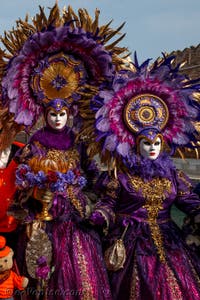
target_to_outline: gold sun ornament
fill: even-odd
[[[43,93],[48,101],[57,98],[68,99],[72,100],[71,96],[74,94],[79,87],[81,80],[85,81],[84,80],[84,69],[80,60],[75,59],[71,56],[65,54],[61,52],[58,54],[50,57],[48,65],[44,67],[43,72],[37,72],[37,66],[35,69],[35,74],[32,75],[32,82],[31,86],[33,90],[39,92]]]
[[[56,98],[62,98],[71,106],[74,102],[78,107],[80,99],[91,97],[91,89],[87,89],[88,86],[97,88],[104,81],[110,81],[116,71],[130,66],[130,54],[127,48],[118,45],[126,34],[121,34],[124,23],[116,29],[111,28],[112,21],[104,25],[99,26],[99,18],[100,12],[97,8],[93,19],[89,14],[86,9],[80,8],[76,14],[70,5],[61,11],[56,3],[50,10],[49,14],[46,16],[45,9],[39,6],[39,12],[30,20],[27,15],[24,20],[20,19],[16,21],[16,27],[9,31],[5,31],[1,39],[5,49],[0,49],[0,72],[2,99],[3,105],[8,107],[9,113],[13,114],[15,122],[26,126],[27,130],[35,124],[43,109],[43,104]]]
[[[124,109],[124,120],[129,129],[135,133],[141,130],[141,123],[142,127],[155,126],[161,130],[164,128],[169,118],[169,112],[167,106],[163,100],[159,97],[155,95],[147,94],[140,94],[130,99],[126,105]]]

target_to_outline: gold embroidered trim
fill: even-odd
[[[197,283],[198,287],[199,290],[200,288],[200,279],[199,275],[194,268],[194,267],[190,259],[188,261],[191,269],[194,275],[196,283]]]
[[[116,199],[118,196],[117,190],[119,187],[119,181],[117,179],[113,179],[109,181],[106,187],[106,195],[107,195],[113,198],[114,199]]]
[[[163,239],[159,226],[157,222],[157,219],[159,211],[163,209],[163,202],[169,192],[170,192],[171,188],[171,183],[168,179],[164,178],[161,179],[157,178],[152,179],[151,181],[145,182],[138,176],[134,176],[134,177],[129,176],[130,180],[131,183],[137,192],[141,192],[143,197],[146,199],[146,203],[142,206],[147,210],[148,216],[148,221],[150,228],[152,237],[155,245],[157,249],[160,260],[164,262],[165,260],[165,256],[163,246]]]
[[[186,192],[182,191],[178,191],[177,195],[178,193],[178,196],[181,196],[188,195],[188,192],[184,191]]]
[[[138,299],[138,293],[137,293],[139,285],[139,279],[137,267],[135,258],[134,260],[133,271],[132,276],[132,280],[130,294],[130,300],[133,300]]]
[[[179,300],[183,300],[184,299],[176,278],[175,277],[173,272],[170,267],[169,267],[167,263],[165,264],[166,272],[166,282],[167,280],[169,287],[170,285],[170,290],[172,293],[173,299]]]
[[[76,237],[75,237],[78,249],[78,264],[82,281],[82,291],[81,298],[79,299],[86,300],[94,300],[96,299],[93,294],[93,290],[91,285],[90,284],[91,281],[89,277],[87,272],[88,268],[86,261],[85,255],[83,253],[82,245],[81,245],[79,237],[76,235]]]
[[[70,201],[72,204],[80,214],[81,217],[84,217],[84,211],[80,201],[76,198],[74,191],[73,186],[69,186],[67,189],[67,191]]]
[[[186,187],[186,191],[183,191],[179,190],[178,192],[178,196],[180,196],[187,195],[189,190],[190,192],[192,188],[192,185],[187,179],[185,176],[185,174],[180,170],[178,170],[177,175],[178,173],[178,178],[185,184],[187,188]]]
[[[166,276],[166,280],[169,286],[170,286],[170,290],[172,294],[173,299],[179,300],[183,300],[182,291],[181,293],[180,287],[174,274],[170,267],[168,265],[167,261],[165,261],[165,265],[163,265],[165,269]],[[134,263],[132,277],[132,281],[130,295],[130,300],[134,300],[138,298],[139,279],[137,267],[136,263]],[[160,295],[160,293],[158,296],[159,299]],[[159,293],[159,290],[158,291]]]

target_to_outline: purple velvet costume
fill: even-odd
[[[116,213],[116,222],[106,238],[105,249],[112,244],[116,239],[121,237],[125,225],[129,224],[124,240],[127,254],[127,257],[123,268],[115,272],[109,271],[112,291],[114,300],[124,299],[145,300],[179,300],[177,299],[191,300],[200,299],[200,263],[185,243],[181,230],[176,225],[170,217],[170,209],[173,203],[183,211],[192,216],[199,214],[200,210],[200,200],[197,195],[191,192],[191,185],[187,177],[181,172],[176,170],[171,160],[164,155],[153,161],[146,159],[133,158],[132,173],[118,173],[118,188],[111,192],[112,181],[110,177],[105,174],[102,177],[101,186],[107,194],[104,199],[109,209],[113,209]]]
[[[82,190],[78,190],[76,196],[78,202],[72,203],[71,199],[63,197],[62,193],[55,194],[51,212],[54,220],[46,222],[46,231],[52,241],[53,251],[53,258],[52,265],[56,268],[50,277],[48,289],[48,299],[57,299],[61,300],[78,299],[111,299],[110,289],[107,274],[102,255],[101,245],[99,237],[92,227],[85,225],[84,220],[86,213],[87,200]],[[67,153],[74,148],[74,140],[72,132],[67,128],[63,131],[55,131],[47,127],[40,130],[33,135],[26,149],[29,149],[26,154],[20,153],[18,157],[22,163],[26,163],[34,156],[39,155],[45,157],[49,149],[54,149]],[[86,176],[88,180],[88,186],[91,187],[91,176],[94,176],[96,171],[92,162],[87,160],[81,147],[75,147],[79,155],[79,160],[76,166],[77,171],[83,172],[83,169],[86,168],[87,172]]]

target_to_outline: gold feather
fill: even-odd
[[[108,41],[114,36],[119,33],[120,33],[120,30],[124,27],[125,23],[126,22],[122,23],[116,30],[114,30],[108,35],[107,36],[105,39],[105,43]]]
[[[106,50],[114,49],[112,48],[117,44],[124,38],[126,34],[124,32],[124,34],[111,44],[107,46],[105,46]]]
[[[102,36],[106,35],[109,30],[110,32],[110,28],[109,27],[113,21],[112,19],[110,22],[105,25],[103,25],[101,26],[99,31],[99,35]]]
[[[62,19],[60,17],[60,13],[59,8],[57,2],[52,9],[51,9],[49,17],[47,23],[47,25],[54,25],[56,27],[60,27],[58,26],[62,25]]]
[[[17,49],[14,43],[11,42],[8,38],[8,36],[6,32],[4,32],[5,37],[3,38],[1,38],[1,40],[4,45],[11,54],[12,55],[14,55],[16,53]]]
[[[40,13],[36,14],[36,15],[32,20],[32,21],[35,26],[37,31],[41,31],[43,28],[47,27],[48,21],[47,23],[47,19],[44,12],[44,8],[43,8],[40,6],[39,5]]]
[[[93,34],[95,34],[97,30],[99,21],[99,18],[100,12],[97,8],[95,11],[95,18],[92,24],[92,30]]]
[[[71,6],[68,6],[68,13],[69,13],[71,17],[71,21],[72,20],[76,21],[70,24],[76,24],[76,27],[80,27],[80,22],[78,17],[75,13]]]
[[[85,13],[83,9],[80,9],[78,10],[80,22],[82,28],[86,31],[87,29],[87,19]]]
[[[72,21],[73,17],[72,18],[73,13],[72,13],[73,11],[71,7],[72,6],[68,6],[68,10],[67,11],[65,7],[65,10],[63,12],[63,22],[66,23],[70,23],[68,22]],[[73,28],[75,28],[74,23],[75,22],[71,22],[70,26]]]

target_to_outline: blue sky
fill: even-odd
[[[131,52],[137,51],[138,57],[140,62],[148,58],[156,58],[161,55],[161,52],[170,52],[174,50],[182,50],[187,47],[196,46],[200,43],[200,0],[170,0],[166,1],[162,0],[73,0],[69,1],[63,0],[58,0],[58,4],[61,9],[65,6],[71,5],[76,12],[78,8],[86,8],[93,17],[95,8],[99,8],[101,12],[100,17],[100,24],[102,25],[113,19],[113,27],[115,28],[125,21],[126,23],[122,31],[126,36],[120,45],[128,47]],[[0,34],[2,35],[4,30],[8,30],[15,26],[15,21],[20,18],[24,19],[26,13],[32,18],[39,10],[39,5],[46,8],[44,9],[48,15],[48,7],[54,6],[55,0],[0,0]]]

